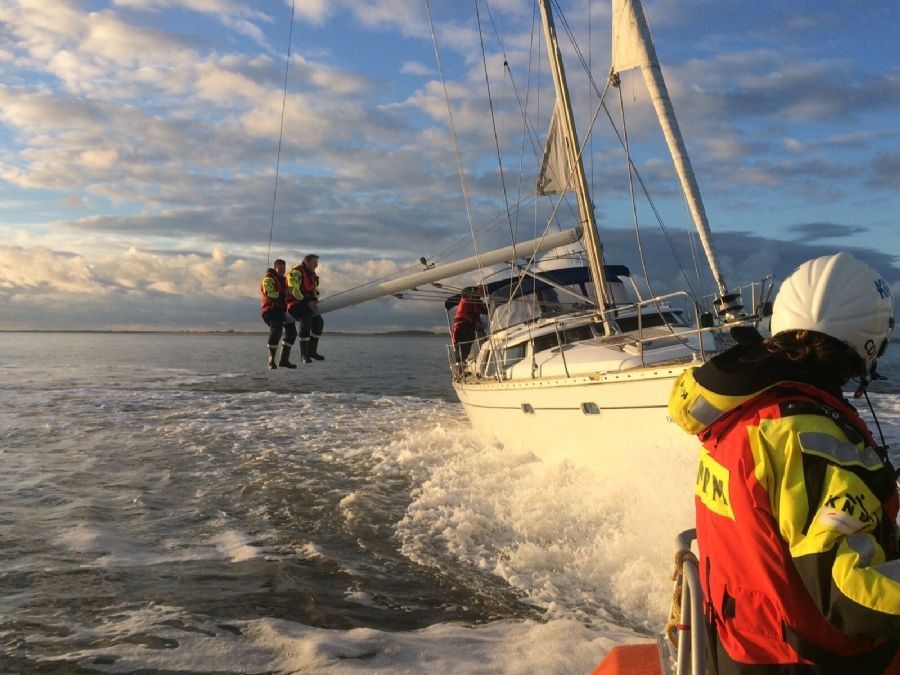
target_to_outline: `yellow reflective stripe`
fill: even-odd
[[[811,432],[802,432],[798,435],[804,453],[815,455],[844,466],[859,466],[866,469],[873,470],[882,468],[883,462],[874,449],[869,447],[854,445],[829,433]]]
[[[669,414],[673,421],[690,434],[698,434],[708,427],[729,410],[754,397],[772,386],[745,395],[733,396],[720,394],[704,387],[697,382],[694,376],[695,368],[690,368],[680,375],[673,386],[669,400]]]
[[[695,493],[706,507],[719,515],[735,520],[731,504],[730,483],[730,473],[728,469],[720,464],[710,455],[708,451],[704,448],[701,453],[695,487]]]
[[[856,534],[848,536],[840,543],[832,570],[834,583],[843,595],[859,605],[893,616],[900,616],[900,581],[892,574],[883,574],[879,571],[885,562],[884,552],[871,535]]]
[[[705,427],[712,425],[725,411],[717,407],[700,394],[692,404],[687,413]]]
[[[893,560],[873,567],[874,571],[883,576],[887,577],[896,582],[900,583],[900,560]]]

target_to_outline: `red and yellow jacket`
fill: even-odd
[[[274,269],[270,268],[260,282],[261,306],[261,313],[265,314],[272,311],[276,311],[285,312],[287,308],[286,303],[286,282],[285,277],[277,273]]]
[[[456,334],[460,327],[465,325],[480,326],[480,315],[488,313],[486,307],[483,301],[478,298],[471,298],[463,296],[457,306],[456,312],[453,324],[453,338],[456,342]]]
[[[897,652],[900,635],[900,565],[897,548],[897,496],[895,471],[854,409],[835,393],[813,384],[788,363],[773,355],[747,359],[751,347],[737,346],[698,369],[686,371],[675,385],[669,404],[670,416],[685,430],[700,437],[702,447],[695,488],[700,575],[706,601],[707,619],[731,663],[719,663],[719,672],[769,672],[763,665],[781,664],[781,673],[882,673]]]
[[[308,269],[301,263],[292,267],[287,279],[288,290],[287,299],[287,305],[288,309],[301,302],[316,302],[319,298],[319,278],[316,273]]]

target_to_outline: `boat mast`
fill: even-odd
[[[587,186],[566,78],[549,0],[541,0],[540,5],[551,71],[557,98],[556,103],[560,117],[568,162],[568,167],[574,178],[574,189],[577,199],[580,219],[584,230],[583,245],[587,255],[589,268],[598,294],[598,306],[601,318],[606,310],[614,304],[604,273],[602,247],[598,236],[594,213]],[[603,320],[604,332],[609,335],[612,331],[609,321]]]
[[[618,73],[636,67],[640,67],[672,157],[680,183],[720,295],[718,304],[722,313],[734,308],[724,306],[728,300],[734,301],[734,296],[729,296],[728,288],[723,277],[711,237],[708,221],[691,163],[687,153],[669,96],[640,0],[613,0],[612,26],[613,44],[613,60],[610,78],[614,85],[618,85]]]

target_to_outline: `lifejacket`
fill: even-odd
[[[296,304],[303,302],[318,301],[319,297],[319,278],[316,273],[308,269],[301,263],[292,267],[287,279],[288,290],[287,299],[287,308],[289,309]]]
[[[896,527],[898,504],[894,469],[853,407],[822,388],[799,380],[783,379],[790,370],[779,358],[762,358],[742,374],[738,362],[753,349],[742,344],[698,369],[685,371],[674,386],[669,406],[671,418],[690,433],[698,434],[702,447],[695,488],[700,578],[706,600],[706,621],[732,663],[719,663],[719,672],[755,672],[746,665],[782,665],[782,672],[882,672],[897,650],[896,632],[900,624],[900,590]]]
[[[453,330],[454,342],[456,339],[456,335],[461,326],[469,325],[478,326],[480,321],[480,314],[486,314],[486,308],[484,302],[479,299],[474,299],[463,296],[458,304],[453,324]]]
[[[285,277],[279,274],[274,269],[269,268],[264,276],[261,280],[259,285],[261,298],[261,313],[264,315],[270,312],[275,311],[285,312],[287,308],[286,301],[286,282]]]

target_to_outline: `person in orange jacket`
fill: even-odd
[[[284,333],[280,363],[278,365],[289,368],[297,368],[289,360],[291,346],[296,338],[296,329],[293,321],[286,319],[286,281],[285,277],[286,263],[283,259],[276,259],[260,282],[261,306],[261,314],[264,321],[270,329],[267,342],[268,352],[268,369],[277,369],[275,360],[279,341]]]
[[[896,320],[890,288],[877,272],[849,254],[841,253],[804,262],[783,284],[774,303],[769,339],[748,328],[733,330],[738,344],[696,369],[686,370],[675,384],[668,408],[673,420],[703,443],[695,485],[697,539],[711,662],[715,673],[847,674],[900,673],[900,553],[897,540],[898,499],[895,470],[854,407],[843,398],[842,388],[852,377],[872,378],[876,361],[886,348]]]
[[[480,316],[488,313],[483,299],[484,295],[484,286],[466,287],[460,295],[460,301],[457,307],[452,329],[451,339],[457,350],[459,362],[465,362],[476,340],[483,338],[485,334]]]

